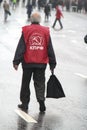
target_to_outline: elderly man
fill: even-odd
[[[22,34],[17,47],[14,58],[13,62],[13,66],[15,69],[16,71],[18,68],[18,66],[21,61],[23,70],[22,82],[20,95],[20,99],[22,103],[23,104],[19,104],[18,107],[23,110],[28,110],[28,106],[30,99],[30,91],[29,84],[30,86],[31,77],[33,76],[34,85],[36,94],[37,101],[39,102],[39,108],[40,112],[44,112],[46,111],[45,100],[45,72],[47,64],[48,62],[50,67],[51,72],[53,72],[56,65],[56,60],[54,52],[50,35],[49,28],[47,27],[45,27],[39,24],[41,20],[41,18],[40,14],[36,12],[31,15],[31,24],[26,26],[22,27]]]
[[[11,15],[8,2],[5,0],[3,4],[4,12],[4,21],[6,22],[8,15]]]

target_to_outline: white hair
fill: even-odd
[[[39,13],[37,12],[33,12],[35,13],[32,13],[30,19],[32,24],[34,22],[40,23],[41,21],[41,17]]]

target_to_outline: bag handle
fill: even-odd
[[[51,70],[52,75],[54,75],[54,70],[55,69]]]

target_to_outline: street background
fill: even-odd
[[[32,116],[38,123],[34,124],[35,123],[28,123],[20,117],[15,113],[15,109],[17,109],[17,106],[20,102],[19,98],[22,74],[21,64],[19,67],[18,71],[13,70],[13,65],[12,63],[14,55],[18,42],[19,39],[21,35],[21,27],[25,25],[30,24],[27,20],[26,8],[21,6],[18,7],[14,10],[11,9],[11,16],[9,16],[7,22],[4,22],[4,12],[2,6],[0,9],[0,130],[87,130],[87,46],[84,42],[84,37],[87,33],[87,14],[83,13],[69,12],[63,11],[64,18],[61,19],[64,28],[61,30],[58,29],[60,28],[59,23],[56,24],[55,29],[51,28],[54,21],[55,15],[55,10],[52,10],[49,22],[45,22],[43,8],[40,12],[40,13],[42,17],[41,25],[48,26],[50,29],[50,33],[52,38],[53,46],[55,51],[57,62],[57,66],[55,70],[55,74],[58,78],[61,83],[64,90],[66,96],[65,98],[55,99],[46,99],[46,107],[47,109],[45,114],[41,115],[39,112],[39,106],[36,100],[33,83],[33,79],[30,85],[31,91],[31,99],[30,101],[28,114]],[[49,66],[49,65],[47,66],[46,75],[46,84],[51,74]],[[38,9],[34,9],[35,12]]]

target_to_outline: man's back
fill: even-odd
[[[31,25],[23,27],[23,33],[25,41],[26,47],[26,51],[24,57],[26,62],[31,63],[44,63],[44,64],[48,62],[48,57],[47,50],[49,39],[49,31],[47,27],[42,26],[38,24],[31,24]]]

